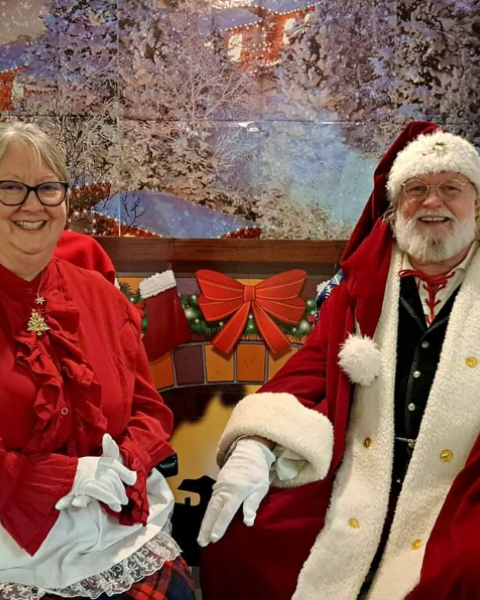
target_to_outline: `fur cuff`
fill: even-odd
[[[365,386],[369,386],[380,373],[381,363],[381,355],[373,339],[367,336],[355,335],[351,334],[343,345],[339,353],[339,364],[353,383]]]
[[[296,477],[284,481],[276,480],[272,483],[279,487],[293,487],[323,479],[328,474],[333,452],[333,428],[331,422],[321,413],[303,406],[294,395],[286,393],[272,393],[266,392],[247,396],[235,408],[220,441],[217,459],[220,466],[224,464],[230,447],[238,438],[253,435],[262,436],[298,454],[306,463]]]

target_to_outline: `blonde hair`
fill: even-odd
[[[32,150],[40,162],[44,162],[59,178],[59,180],[69,183],[70,177],[68,169],[66,165],[64,153],[58,146],[51,137],[46,134],[42,129],[35,124],[19,122],[13,122],[9,123],[0,123],[0,162],[10,143],[15,142],[23,144]]]

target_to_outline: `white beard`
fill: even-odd
[[[418,212],[415,218],[408,219],[397,213],[393,228],[397,243],[400,249],[416,260],[423,262],[440,262],[451,259],[472,243],[476,236],[476,223],[469,219],[460,222],[452,215],[447,215],[451,218],[450,225],[452,229],[448,232],[430,232],[420,233],[417,228],[417,218],[424,216],[439,216],[438,212],[424,210]]]

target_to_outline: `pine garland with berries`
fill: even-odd
[[[200,308],[197,295],[185,295],[180,297],[181,303],[191,332],[201,335],[207,338],[213,338],[224,326],[228,322],[229,318],[222,321],[208,322],[204,318]],[[307,298],[305,311],[297,324],[292,326],[272,318],[284,334],[293,338],[301,340],[309,334],[314,324],[315,315],[317,310],[315,298]],[[120,290],[130,302],[138,308],[142,314],[142,332],[145,333],[148,327],[148,315],[144,304],[144,300],[138,290],[134,290],[129,284],[120,282]],[[250,312],[247,323],[242,333],[242,338],[253,339],[261,339],[261,335],[255,322],[254,316]]]
[[[228,322],[228,318],[222,321],[211,322],[207,322],[204,318],[198,302],[198,296],[195,295],[181,296],[181,302],[191,331],[209,338],[214,337],[223,327]],[[285,335],[297,338],[303,338],[309,334],[313,325],[316,312],[316,299],[307,297],[305,310],[297,325],[291,326],[280,321],[273,319],[280,329]],[[261,339],[261,335],[257,327],[253,314],[249,314],[248,320],[244,330],[242,333],[242,337],[254,336]]]

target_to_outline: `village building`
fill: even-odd
[[[272,66],[280,62],[282,52],[289,43],[291,36],[305,26],[319,1],[317,0],[260,0],[257,4],[240,8],[225,9],[215,15],[215,25],[225,36],[225,41],[229,54],[233,60],[241,61],[245,68]]]

